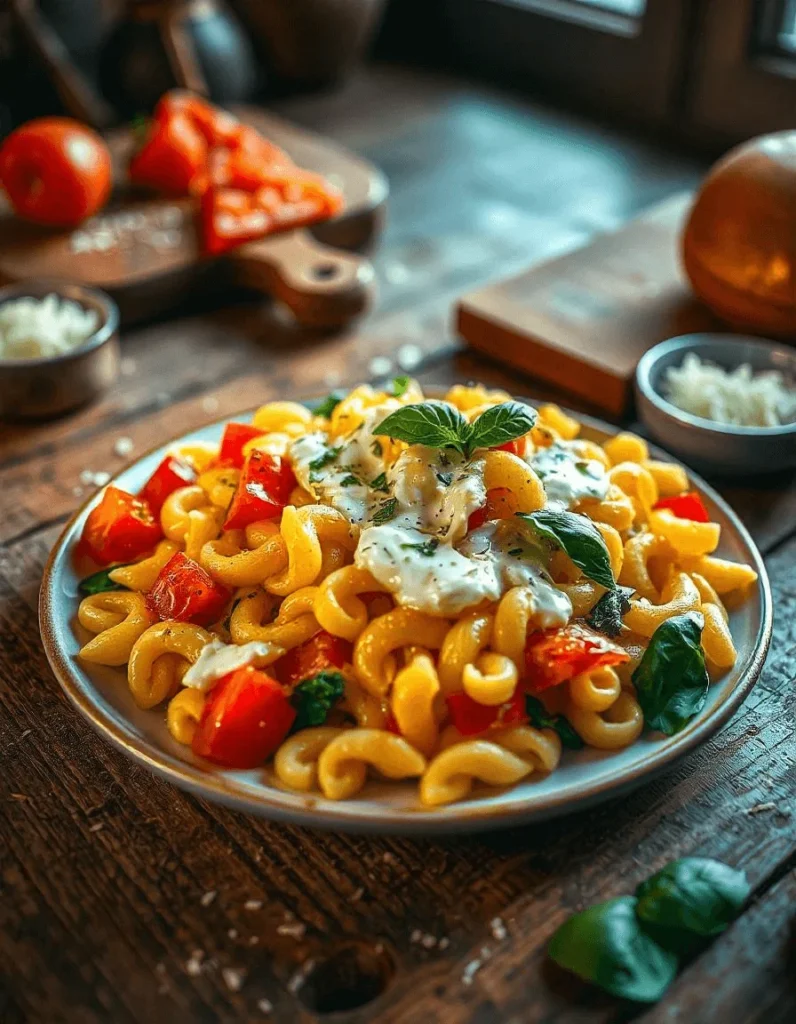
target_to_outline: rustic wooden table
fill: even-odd
[[[566,249],[698,178],[702,165],[570,116],[454,81],[384,68],[367,71],[334,96],[285,102],[280,112],[357,148],[385,168],[393,187],[389,226],[377,257],[382,292],[378,311],[351,333],[328,340],[303,338],[258,301],[242,301],[129,331],[124,341],[123,376],[107,400],[65,421],[29,428],[3,427],[0,436],[0,866],[0,1022],[179,1024],[241,1020],[310,1021],[337,1009],[336,1021],[552,1022],[625,1020],[775,1024],[796,1019],[796,798],[794,652],[796,641],[796,488],[784,478],[722,488],[766,552],[776,603],[775,639],[765,672],[743,708],[720,734],[668,775],[629,796],[552,824],[441,842],[361,838],[277,826],[202,802],[152,777],[99,740],[64,700],[41,651],[35,607],[42,565],[66,518],[90,491],[80,474],[115,471],[138,452],[212,419],[281,395],[307,395],[384,373],[397,356],[421,359],[416,372],[424,383],[477,378],[537,395],[534,385],[458,348],[448,326],[452,298],[474,284]],[[660,1005],[644,1011],[605,998],[545,964],[544,947],[554,928],[576,908],[631,890],[640,879],[678,855],[719,857],[747,869],[755,896],[738,923],[684,970]],[[133,455],[120,456],[120,438],[132,439]]]

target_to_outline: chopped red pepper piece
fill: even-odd
[[[497,728],[521,722],[526,719],[524,694],[518,685],[509,701],[501,705],[495,706],[482,705],[463,692],[451,694],[446,699],[451,722],[463,736],[476,735],[493,727]]]
[[[162,536],[161,527],[145,501],[115,486],[108,486],[99,504],[93,508],[86,520],[78,550],[101,565],[132,560],[151,550]]]
[[[226,425],[218,454],[218,463],[223,466],[232,466],[236,468],[241,468],[245,460],[243,448],[248,441],[263,435],[263,430],[250,424],[246,424],[233,422]]]
[[[222,615],[231,597],[231,592],[224,586],[214,581],[204,568],[181,552],[176,552],[160,572],[146,597],[147,605],[162,620],[176,620],[206,626],[216,622]]]
[[[526,669],[525,682],[527,689],[535,693],[569,680],[582,673],[596,667],[616,665],[629,661],[630,656],[626,650],[610,641],[600,634],[577,622],[559,629],[535,632],[527,638],[525,652]]]
[[[258,767],[276,750],[288,733],[296,717],[296,712],[280,684],[262,671],[247,666],[231,673],[220,681],[210,693],[205,704],[192,741],[193,753],[228,768],[248,769]]]
[[[139,497],[147,502],[154,515],[158,515],[167,497],[176,490],[192,483],[196,480],[197,474],[193,466],[186,461],[174,455],[167,455],[162,461],[139,493]]]
[[[497,446],[497,450],[506,451],[519,457],[522,458],[526,453],[529,436],[530,435],[526,434],[507,442],[502,445]]]
[[[711,521],[710,515],[702,500],[701,496],[696,492],[690,492],[674,497],[662,498],[655,504],[654,509],[668,509],[677,517],[691,520],[696,522],[707,523]]]
[[[242,529],[255,522],[279,517],[288,501],[295,479],[290,464],[279,456],[272,456],[255,449],[246,460],[223,526],[223,530]]]
[[[274,664],[274,673],[285,684],[292,686],[327,669],[339,669],[352,659],[352,643],[322,630],[300,645],[292,649]]]
[[[513,492],[507,488],[494,488],[487,491],[485,505],[471,513],[468,522],[468,532],[478,528],[488,521],[499,518],[505,518],[507,514],[507,502],[513,499]],[[509,511],[508,516],[514,513]]]
[[[129,178],[133,184],[145,186],[175,196],[198,194],[200,187],[198,183],[205,169],[208,153],[207,144],[203,136],[189,119],[180,113],[167,120],[154,119],[142,148],[133,156],[129,166]]]

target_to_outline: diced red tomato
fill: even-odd
[[[234,422],[226,424],[218,455],[218,463],[223,466],[232,466],[236,468],[242,468],[244,461],[243,448],[247,442],[256,437],[262,436],[263,430],[252,425]]]
[[[526,671],[525,685],[531,692],[536,693],[569,680],[582,673],[599,666],[613,666],[629,661],[630,657],[627,651],[586,626],[575,623],[559,629],[535,632],[527,637],[525,652]]]
[[[168,120],[153,119],[143,147],[133,156],[129,166],[129,177],[131,182],[175,196],[197,194],[197,183],[205,169],[208,152],[205,138],[184,114],[176,114]]]
[[[293,686],[305,679],[309,678],[326,669],[339,669],[352,659],[352,644],[323,630],[302,644],[292,649],[274,664],[274,672],[283,683]]]
[[[197,474],[194,468],[188,462],[173,455],[167,455],[162,461],[139,493],[139,497],[148,503],[153,514],[158,516],[167,497],[177,489],[187,486],[196,480]]]
[[[151,550],[162,536],[161,526],[153,515],[146,501],[114,486],[108,486],[100,502],[90,513],[86,521],[79,546],[79,553],[87,555],[100,565],[132,560]]]
[[[177,117],[182,117],[188,120],[197,131],[201,133],[208,147],[233,144],[241,125],[237,118],[230,113],[210,103],[200,96],[185,90],[176,89],[170,91],[162,96],[154,112],[155,121],[168,123]]]
[[[506,510],[511,507],[508,503],[513,500],[513,492],[507,488],[494,488],[487,491],[485,505],[471,513],[468,522],[468,532],[478,528],[488,521],[499,518],[505,518],[514,512]]]
[[[696,522],[707,523],[711,521],[710,515],[701,498],[697,492],[689,492],[675,497],[662,498],[655,504],[654,509],[668,509],[677,517],[691,520]]]
[[[463,692],[451,694],[447,697],[447,705],[451,721],[461,734],[466,736],[479,734],[493,727],[500,727],[525,721],[526,716],[524,695],[519,684],[509,701],[501,705],[495,706],[482,705]]]
[[[193,737],[192,748],[195,754],[225,767],[242,769],[257,768],[276,750],[288,733],[296,717],[296,712],[282,686],[268,675],[247,665],[224,677],[209,694]]]
[[[146,597],[147,605],[162,620],[174,620],[207,626],[217,621],[222,615],[231,597],[231,593],[227,588],[213,580],[204,568],[181,552],[176,552],[162,570]]]
[[[279,517],[296,482],[290,464],[279,456],[272,456],[254,449],[245,462],[237,488],[223,525],[223,530],[242,529],[255,522]]]
[[[506,451],[521,458],[526,454],[529,435],[525,434],[502,445],[498,446],[498,450]]]

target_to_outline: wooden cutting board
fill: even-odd
[[[532,268],[511,279],[487,286],[461,298],[456,313],[458,331],[470,346],[552,384],[618,416],[631,403],[633,375],[641,355],[661,340],[687,332],[727,330],[692,294],[680,265],[679,248],[681,231],[692,197],[681,193],[656,206],[613,233],[603,235],[582,248]]]
[[[242,246],[220,259],[204,259],[200,253],[195,201],[137,198],[122,190],[105,210],[74,230],[46,228],[21,221],[6,206],[0,210],[0,282],[15,283],[33,277],[75,280],[107,290],[118,302],[125,320],[156,316],[194,291],[240,284],[260,290],[283,301],[303,325],[325,328],[341,326],[364,311],[373,297],[373,269],[368,258],[353,251],[370,243],[380,226],[389,188],[382,173],[371,164],[329,141],[261,111],[247,108],[235,112],[287,152],[298,165],[321,174],[343,191],[344,207],[339,216],[308,229],[294,229]],[[122,181],[133,143],[132,132],[125,130],[109,138],[116,170],[115,181]]]

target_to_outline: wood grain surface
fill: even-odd
[[[174,434],[275,396],[304,395],[383,374],[418,359],[417,375],[427,384],[479,378],[527,394],[551,397],[533,381],[460,349],[450,331],[450,311],[456,294],[572,246],[678,188],[692,187],[702,169],[688,160],[542,107],[453,81],[384,67],[368,70],[335,95],[285,102],[283,114],[326,131],[383,166],[392,181],[392,218],[376,260],[382,289],[379,309],[354,333],[307,337],[263,304],[233,297],[221,312],[192,305],[172,320],[131,331],[123,339],[125,367],[118,385],[102,402],[66,420],[28,428],[0,428],[0,1020],[4,1024],[211,1024],[236,1021],[487,1024],[647,1021],[659,1024],[783,1024],[796,1016],[794,905],[796,898],[796,695],[792,654],[796,646],[796,491],[790,478],[720,485],[766,552],[776,609],[773,649],[759,683],[728,727],[669,774],[613,803],[549,824],[439,842],[343,836],[274,825],[197,800],[150,776],[97,738],[61,695],[41,650],[35,611],[42,564],[69,513],[92,492],[86,472],[116,471],[125,463],[114,450],[121,437],[133,440],[132,458]],[[550,934],[571,911],[624,892],[669,860],[684,853],[718,857],[746,869],[755,892],[742,918],[684,969],[660,1005],[645,1010],[601,995],[551,967],[543,954]]]

